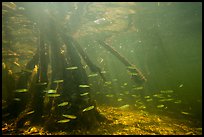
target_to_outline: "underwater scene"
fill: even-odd
[[[202,2],[197,2],[2,2],[2,135],[202,135]]]

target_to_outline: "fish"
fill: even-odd
[[[25,10],[25,8],[24,7],[20,7],[17,9],[21,10]]]
[[[105,74],[107,72],[105,71],[101,71],[102,74]]]
[[[137,108],[141,109],[145,109],[147,107],[143,105]]]
[[[152,96],[159,98],[164,98],[162,94],[156,94]]]
[[[111,84],[113,82],[109,81],[106,81],[105,84]]]
[[[17,101],[21,101],[21,99],[19,98],[14,98],[13,100]]]
[[[142,105],[143,105],[143,103],[139,101],[135,103]]]
[[[157,108],[161,108],[165,106],[162,104],[161,105],[157,105]]]
[[[185,115],[190,115],[190,113],[182,111],[181,113]]]
[[[85,96],[89,94],[87,91],[86,93],[83,93],[79,95],[81,96]]]
[[[57,93],[57,91],[52,89],[48,90],[44,90],[44,92],[46,92],[50,94],[55,93]]]
[[[85,69],[89,66],[87,65],[83,66],[83,68]]]
[[[102,63],[104,61],[102,57],[99,63]]]
[[[88,77],[95,77],[99,75],[96,73],[94,74],[88,75]]]
[[[36,85],[43,86],[43,85],[47,85],[47,82],[42,82],[40,83],[36,83]]]
[[[148,102],[154,100],[152,99],[147,99],[146,101]]]
[[[67,118],[74,119],[78,118],[74,115],[61,115]]]
[[[159,92],[164,93],[173,93],[175,91],[171,90],[162,90]]]
[[[104,62],[103,61],[103,59],[101,59],[100,63]]]
[[[61,83],[65,81],[63,80],[57,80],[53,81],[53,83]]]
[[[146,96],[143,98],[147,98],[145,99],[150,98],[150,96]]]
[[[95,106],[92,106],[88,107],[82,110],[82,112],[88,111],[93,109],[94,107]]]
[[[181,103],[181,100],[176,100],[174,103],[179,104],[177,103]]]
[[[132,76],[137,76],[139,74],[137,73],[131,73]]]
[[[3,10],[2,8],[2,14],[9,12],[7,10]],[[7,41],[3,41],[3,43],[9,43]]]
[[[170,101],[175,100],[171,98],[167,99],[163,99],[159,100],[161,102]]]
[[[61,95],[59,94],[49,94],[46,96],[51,97],[59,97]]]
[[[182,84],[178,86],[180,87],[179,88],[183,87],[183,84]]]
[[[117,101],[122,101],[123,99],[122,98],[118,98]]]
[[[135,95],[130,95],[133,97],[138,97]]]
[[[106,20],[105,18],[101,18],[96,20],[95,19],[94,23],[99,24],[100,24]]]
[[[68,70],[75,70],[79,68],[75,66],[66,68]]]
[[[129,66],[126,68],[131,69],[133,69],[134,71],[135,67],[133,66]]]
[[[16,66],[21,67],[19,63],[15,62],[13,62]]]
[[[119,80],[117,79],[113,79],[114,82]]]
[[[5,69],[6,69],[6,65],[3,61],[2,63],[2,68]]]
[[[125,86],[129,84],[125,83],[123,85]]]
[[[24,92],[28,92],[28,89],[16,89],[18,90],[14,90],[14,92],[19,92],[20,93]]]
[[[66,123],[70,121],[70,119],[63,119],[65,120],[60,120],[56,122],[58,123]]]
[[[171,95],[167,95],[167,97],[171,97]]]
[[[115,95],[111,94],[107,94],[106,97],[113,97]]]
[[[124,105],[118,108],[121,109],[123,109],[121,110],[129,108],[130,106],[131,105],[128,104]]]
[[[61,103],[58,105],[59,107],[68,105],[70,103],[68,102],[64,102],[62,103]]]
[[[142,96],[138,94],[135,95],[136,98],[140,98]]]
[[[138,90],[142,90],[144,88],[142,87],[137,87],[134,89]]]
[[[25,113],[28,115],[34,113],[34,111],[29,111],[31,112]]]
[[[79,87],[83,88],[87,88],[91,86],[87,85],[79,85]]]

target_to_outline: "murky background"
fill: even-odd
[[[160,2],[110,3],[97,2],[93,3],[34,3],[25,7],[26,3],[15,3],[17,7],[18,13],[12,12],[6,10],[2,10],[2,46],[3,62],[11,69],[13,73],[19,73],[21,70],[32,57],[36,51],[39,41],[39,34],[38,23],[43,20],[43,16],[39,17],[39,13],[35,11],[38,6],[44,7],[44,13],[56,15],[57,24],[63,26],[66,33],[71,34],[80,44],[83,50],[86,52],[93,63],[100,67],[107,81],[105,83],[99,75],[92,73],[84,62],[84,68],[88,75],[91,88],[91,97],[96,100],[97,104],[123,108],[129,108],[135,110],[142,110],[156,114],[166,115],[172,117],[180,118],[186,120],[191,120],[196,127],[202,127],[201,121],[202,121],[202,58],[202,4],[198,2],[172,3],[174,2]],[[133,64],[143,73],[147,80],[143,85],[139,85],[132,80],[126,66],[116,57],[98,43],[98,40],[104,41],[112,47]],[[15,58],[6,58],[8,53],[21,55]],[[7,93],[3,92],[3,99],[8,97]],[[35,23],[29,19],[36,19]],[[78,13],[73,11],[79,8]],[[11,9],[13,5],[9,5]],[[70,15],[77,14],[74,16]]]

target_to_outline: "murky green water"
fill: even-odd
[[[104,105],[116,107],[129,107],[134,110],[144,110],[148,112],[184,119],[193,123],[198,123],[195,127],[202,127],[201,123],[202,119],[202,57],[202,4],[198,2],[181,2],[177,3],[171,2],[163,2],[103,3],[91,3],[15,3],[11,4],[5,3],[2,13],[3,24],[2,37],[2,47],[3,61],[14,75],[18,75],[21,71],[37,52],[41,53],[37,48],[41,40],[45,39],[45,45],[53,45],[49,38],[55,39],[51,33],[56,28],[56,32],[62,29],[64,33],[72,36],[80,45],[82,49],[88,56],[93,64],[98,66],[106,79],[104,82],[99,73],[90,71],[88,63],[83,60],[83,55],[78,52],[80,56],[83,68],[87,74],[90,87],[90,93],[83,92],[79,95],[82,97],[88,95],[100,105]],[[120,55],[138,68],[147,80],[141,85],[134,81],[127,69],[128,66],[122,63],[120,59],[102,45],[97,41],[102,41],[116,50]],[[67,53],[63,48],[63,39],[58,39],[61,54]],[[3,100],[9,100],[8,90],[3,88]],[[61,79],[65,73],[61,74],[56,71],[56,79]],[[72,71],[81,67],[71,66],[67,71]],[[49,30],[49,25],[57,26],[52,30]],[[61,60],[51,52],[57,62]],[[9,53],[15,56],[10,58]],[[74,93],[70,98],[74,99]],[[59,46],[55,42],[54,46]],[[2,80],[6,79],[6,75]]]

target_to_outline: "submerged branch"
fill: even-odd
[[[118,52],[113,48],[102,41],[98,40],[99,43],[105,48],[118,58],[124,65],[128,67],[128,69],[131,73],[133,80],[138,83],[143,83],[147,81],[147,80],[140,70],[134,65],[132,64],[124,57]]]

